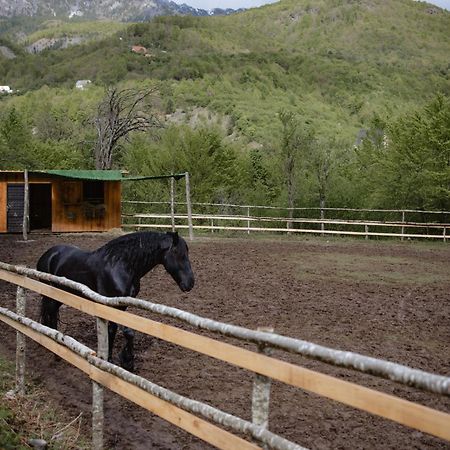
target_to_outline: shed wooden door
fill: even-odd
[[[7,189],[7,231],[13,233],[18,232],[18,233],[22,232],[23,223],[24,201],[24,184],[8,184]]]

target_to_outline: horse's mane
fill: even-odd
[[[92,253],[108,258],[114,263],[120,260],[126,262],[129,266],[134,268],[139,272],[149,266],[154,266],[157,262],[157,258],[159,255],[160,243],[165,236],[164,234],[155,232],[136,232],[113,239]]]

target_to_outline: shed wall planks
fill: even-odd
[[[29,178],[30,186],[37,183],[51,184],[52,223],[51,232],[82,232],[105,231],[121,227],[121,181],[98,181],[103,183],[104,197],[104,203],[100,205],[91,205],[83,200],[83,181],[56,176],[30,173]],[[0,172],[0,233],[8,232],[7,216],[8,186],[16,184],[23,184],[23,172]]]

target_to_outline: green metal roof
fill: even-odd
[[[69,178],[88,180],[111,181],[123,181],[122,172],[119,170],[44,170],[35,172],[42,173]]]
[[[42,173],[69,178],[87,180],[110,181],[134,181],[152,179],[160,179],[174,177],[175,179],[179,179],[185,176],[185,173],[156,176],[123,176],[123,173],[119,170],[41,170],[39,171],[31,171],[34,173]]]
[[[185,177],[185,173],[179,173],[177,174],[164,175],[156,176],[127,176],[122,178],[122,181],[135,181],[142,180],[159,179],[172,178],[172,177],[178,180],[184,177]]]

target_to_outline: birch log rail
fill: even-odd
[[[170,342],[260,374],[372,413],[450,441],[450,414],[436,410],[307,369],[270,357],[128,313],[110,307],[122,304],[132,305],[184,320],[205,329],[219,331],[224,334],[285,349],[324,361],[393,379],[407,385],[414,385],[449,396],[450,392],[450,378],[432,374],[361,355],[326,348],[310,343],[269,333],[258,332],[201,318],[179,310],[131,298],[112,298],[103,297],[76,283],[33,270],[0,263],[0,279],[7,281],[48,296],[96,317],[113,321]],[[84,351],[90,363],[96,366],[88,372],[93,380],[111,388],[118,385],[97,370],[111,372],[115,374],[125,372],[129,381],[135,376],[98,358],[94,361],[92,353]],[[252,436],[272,448],[289,449],[300,447],[250,424],[245,426]],[[98,303],[37,281],[36,278],[75,289]],[[12,326],[11,317],[2,309],[1,318]],[[56,340],[59,336],[57,331],[50,330]],[[17,322],[30,320],[18,317]],[[22,327],[21,332],[28,334]]]
[[[176,308],[163,305],[146,300],[142,300],[130,297],[103,297],[82,284],[63,278],[31,269],[0,262],[0,278],[10,276],[14,273],[56,284],[78,291],[85,297],[102,304],[113,306],[132,306],[164,316],[171,317],[198,328],[258,344],[262,344],[337,366],[347,368],[385,378],[406,385],[411,386],[450,397],[450,377],[440,376],[399,364],[375,358],[369,357],[353,352],[338,350],[301,340],[266,332],[250,330],[246,328],[211,320]]]

